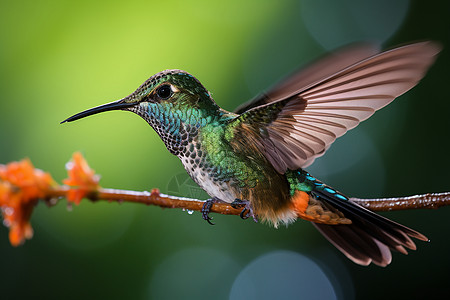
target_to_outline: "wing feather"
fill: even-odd
[[[240,114],[254,107],[273,102],[278,100],[298,93],[317,82],[321,81],[351,65],[378,53],[379,49],[376,45],[368,43],[361,43],[340,49],[296,72],[267,92],[263,93],[255,98],[239,106],[234,112]]]
[[[266,139],[262,150],[266,157],[279,173],[283,173],[288,169],[295,169],[307,166],[324,153],[335,139],[356,126],[362,121],[368,118],[377,110],[385,106],[417,84],[434,61],[436,56],[440,50],[440,46],[432,42],[422,42],[393,49],[368,58],[369,48],[351,48],[308,68],[303,72],[298,73],[264,95],[239,109],[248,108],[237,119],[259,129],[261,139]],[[236,126],[235,130],[239,131],[242,126]],[[271,115],[264,119],[263,115]],[[340,61],[335,57],[340,57]]]

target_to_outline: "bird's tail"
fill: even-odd
[[[299,217],[313,222],[314,226],[334,245],[350,259],[359,265],[367,265],[372,262],[380,266],[386,266],[392,261],[391,249],[407,255],[407,249],[415,250],[416,246],[410,237],[425,241],[429,240],[420,233],[377,214],[353,202],[342,194],[319,181],[303,170],[299,170],[294,172],[298,184],[291,184],[291,191],[293,202]],[[302,197],[308,200],[306,204]]]

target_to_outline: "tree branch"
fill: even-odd
[[[396,210],[419,209],[421,208],[436,209],[442,206],[450,205],[450,192],[445,192],[443,193],[429,193],[425,194],[402,197],[382,198],[370,199],[350,198],[351,201],[356,203],[364,207],[373,211],[391,211]]]
[[[85,198],[94,201],[105,200],[109,202],[128,202],[159,206],[163,208],[179,208],[194,211],[201,211],[203,205],[205,201],[197,199],[173,196],[160,193],[158,189],[154,189],[150,192],[146,191],[136,191],[115,189],[99,188],[98,191],[87,194]],[[351,201],[373,211],[387,211],[417,209],[436,209],[442,206],[446,206],[450,205],[450,192],[432,193],[402,197],[368,199],[354,198],[350,198]],[[239,215],[242,209],[232,207],[226,203],[215,203],[211,208],[211,212],[227,215]],[[48,199],[65,196],[69,188],[63,186],[48,193]]]
[[[145,191],[141,192],[135,191],[102,188],[99,184],[100,177],[90,168],[80,153],[75,153],[72,159],[66,166],[68,173],[68,178],[63,181],[64,185],[57,184],[49,174],[34,168],[30,161],[26,159],[19,162],[12,162],[6,165],[0,165],[0,206],[4,224],[9,228],[9,238],[12,245],[16,246],[21,244],[27,239],[31,238],[33,234],[30,220],[34,207],[39,200],[43,200],[50,206],[54,205],[61,199],[66,198],[69,203],[79,204],[83,198],[93,201],[124,202],[142,203],[142,204],[159,206],[163,208],[179,208],[190,211],[201,211],[205,201],[162,194],[156,188],[149,192]],[[394,198],[368,199],[350,198],[351,201],[373,211],[386,211],[425,208],[437,208],[443,206],[450,205],[450,192],[446,192]],[[231,207],[229,203],[213,203],[210,212],[228,215],[239,215],[243,209]]]
[[[137,191],[103,188],[99,188],[97,191],[89,193],[85,196],[85,198],[95,202],[96,201],[105,200],[109,202],[116,202],[120,203],[125,202],[139,203],[149,205],[159,206],[163,208],[179,208],[191,211],[201,211],[205,201],[203,200],[181,197],[173,196],[160,193],[158,189],[154,189],[150,192],[146,191],[141,192]],[[242,209],[232,207],[226,203],[214,203],[211,208],[210,212],[228,215],[238,215],[241,213]],[[62,186],[49,192],[46,200],[49,201],[52,199],[66,197],[66,194],[70,188]]]

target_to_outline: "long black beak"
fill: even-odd
[[[95,107],[84,111],[74,115],[66,119],[59,124],[61,124],[67,122],[71,122],[85,117],[88,116],[107,111],[115,110],[119,110],[127,108],[133,106],[137,104],[136,102],[126,102],[122,99],[116,101]]]

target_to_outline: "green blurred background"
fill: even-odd
[[[208,88],[219,105],[230,110],[302,65],[335,48],[355,41],[373,40],[387,47],[428,38],[441,42],[445,49],[424,80],[419,85],[336,142],[325,156],[307,170],[348,195],[358,197],[388,197],[450,190],[448,145],[450,101],[447,92],[449,77],[450,1],[324,1],[130,1],[2,1],[0,8],[0,164],[29,157],[36,166],[50,172],[58,182],[65,178],[64,166],[74,151],[81,150],[90,164],[102,177],[101,186],[137,190],[148,190],[155,187],[171,194],[205,198],[205,194],[189,181],[179,160],[169,154],[155,132],[141,119],[130,113],[110,112],[69,124],[58,125],[63,119],[82,110],[126,96],[154,73],[171,68],[180,68],[192,73]],[[214,215],[215,226],[209,226],[198,214],[133,204],[83,203],[69,211],[64,201],[50,209],[40,203],[31,219],[36,235],[22,247],[14,248],[9,245],[7,228],[0,228],[1,299],[45,298],[50,299],[278,299],[392,299],[439,298],[449,293],[450,245],[448,238],[450,209],[392,212],[383,214],[420,231],[431,239],[431,243],[418,242],[418,249],[407,256],[394,254],[393,263],[387,268],[358,266],[346,259],[309,224],[301,221],[286,228],[275,229],[236,217]]]

